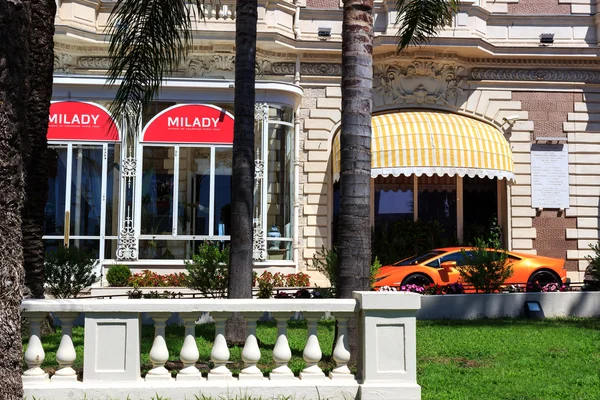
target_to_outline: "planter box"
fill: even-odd
[[[442,295],[438,296],[426,295],[421,296],[421,308],[417,313],[417,319],[425,320],[432,319],[474,319],[478,318],[521,317],[525,316],[525,301],[539,301],[545,317],[600,317],[600,292],[556,292],[546,293],[538,292],[536,293],[505,293],[483,294]]]

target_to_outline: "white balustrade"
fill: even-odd
[[[150,398],[157,395],[177,399],[193,398],[199,394],[217,398],[239,393],[265,398],[292,396],[305,398],[350,399],[372,400],[380,398],[420,399],[420,388],[416,383],[416,330],[415,315],[420,305],[420,298],[417,294],[395,293],[356,292],[355,299],[300,299],[236,300],[214,299],[24,300],[22,308],[31,325],[31,336],[24,357],[28,368],[23,374],[25,397],[46,399],[83,398],[91,393],[98,398]],[[56,356],[59,367],[50,380],[41,367],[45,357],[40,334],[40,325],[49,311],[55,314],[63,324],[62,337]],[[225,337],[225,322],[233,312],[239,312],[247,324],[246,340],[241,353],[243,365],[238,377],[234,377],[227,365],[231,358]],[[265,312],[270,312],[277,322],[277,336],[272,353],[274,367],[267,379],[259,366],[261,355],[256,332],[258,318]],[[215,322],[215,337],[210,356],[213,365],[205,380],[196,365],[200,356],[195,337],[196,320],[204,312],[208,312]],[[287,334],[289,317],[299,311],[307,321],[307,341],[302,354],[306,366],[296,378],[289,366],[292,356]],[[179,356],[183,366],[174,379],[165,367],[169,357],[165,334],[166,322],[173,312],[178,313],[185,326],[182,349]],[[319,366],[323,354],[317,335],[318,322],[328,310],[337,320],[337,335],[332,357],[336,365],[327,377]],[[154,322],[154,338],[149,357],[152,367],[143,380],[140,376],[140,313],[146,313]],[[76,356],[71,327],[78,313],[85,313],[84,362],[83,381],[78,381],[73,365]],[[350,355],[348,340],[348,324],[353,317],[357,320],[358,332],[357,377],[353,375],[348,366]]]
[[[226,367],[226,363],[229,361],[230,353],[226,342],[225,333],[225,321],[229,318],[230,314],[228,313],[221,313],[212,316],[215,322],[215,339],[213,343],[213,347],[211,353],[211,360],[214,364],[214,368],[211,369],[208,374],[208,380],[228,380],[232,378],[232,372]]]
[[[256,335],[257,320],[262,315],[259,313],[248,313],[244,315],[247,326],[247,337],[241,354],[245,367],[245,368],[240,371],[239,378],[241,380],[261,380],[264,378],[261,370],[257,366],[257,364],[260,360],[261,354]]]
[[[73,323],[78,314],[79,313],[56,313],[56,316],[60,319],[62,326],[62,335],[59,347],[56,353],[56,359],[59,367],[51,379],[54,381],[59,380],[77,381],[77,376],[76,371],[71,367],[76,359],[76,352],[72,340],[72,329]]]
[[[205,4],[201,6],[204,13],[204,18],[207,20],[223,20],[225,21],[230,20],[235,20],[235,13],[236,15],[235,7],[235,3],[229,4],[213,3],[215,4]]]
[[[348,340],[348,322],[351,316],[351,315],[345,313],[335,314],[337,320],[338,334],[332,356],[337,366],[330,372],[329,377],[333,379],[354,379],[348,366],[351,356]]]
[[[288,364],[292,356],[291,351],[287,337],[287,322],[289,318],[289,314],[285,313],[273,313],[272,316],[276,319],[277,327],[277,337],[273,352],[273,359],[276,365],[276,366],[271,372],[269,376],[271,380],[284,380],[293,378],[294,375]]]
[[[322,357],[322,353],[317,335],[317,325],[321,315],[310,314],[306,313],[304,318],[307,320],[308,332],[308,338],[303,353],[303,357],[307,366],[300,372],[300,379],[307,380],[305,379],[318,380],[325,379],[325,376],[318,364]]]
[[[185,332],[185,336],[182,348],[180,354],[180,359],[183,363],[183,367],[179,372],[176,378],[178,381],[189,380],[202,380],[202,376],[201,373],[195,365],[199,358],[199,352],[195,338],[195,326],[196,316],[193,314],[180,314],[184,322]]]
[[[172,380],[171,374],[164,366],[168,360],[169,354],[165,338],[165,333],[166,321],[170,315],[169,313],[150,313],[149,316],[154,320],[155,332],[155,336],[152,347],[149,354],[149,358],[153,367],[146,375],[145,380]]]
[[[28,368],[23,374],[22,378],[24,383],[42,383],[48,379],[48,374],[41,369],[41,366],[45,358],[45,352],[42,346],[41,339],[41,323],[47,316],[47,312],[33,312],[26,315],[30,325],[30,336],[27,348],[24,355],[24,360],[28,367]]]

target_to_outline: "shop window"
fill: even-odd
[[[488,236],[493,223],[501,223],[496,221],[498,208],[497,183],[497,179],[480,178],[476,177],[472,178],[465,176],[463,180],[464,222],[464,242],[468,244],[473,243],[476,237],[486,237]]]
[[[117,126],[106,109],[107,104],[71,101],[60,101],[51,103],[47,137],[49,142],[47,155],[48,175],[48,199],[45,208],[43,241],[46,251],[55,251],[58,247],[67,243],[71,246],[76,246],[90,252],[101,260],[105,258],[114,258],[119,227],[119,204],[121,157],[121,141]]]
[[[163,111],[153,117],[145,116],[149,122],[142,133],[141,144],[142,163],[141,206],[138,216],[141,228],[139,244],[139,258],[168,259],[188,259],[203,240],[213,240],[225,246],[231,237],[231,199],[233,120],[230,114],[215,106],[199,105],[176,105],[169,108],[158,107]],[[255,243],[263,243],[262,258],[254,261],[281,260],[291,259],[293,208],[293,125],[288,121],[293,114],[288,107],[279,106],[265,109],[262,118],[255,120],[255,155],[257,162],[253,216],[255,225]],[[256,237],[262,231],[262,241]]]
[[[436,176],[428,177],[424,175],[418,178],[418,219],[425,222],[430,222],[437,221],[441,226],[444,231],[444,236],[449,243],[456,242],[457,233],[456,176],[450,177],[446,175],[442,177]]]

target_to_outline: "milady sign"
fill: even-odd
[[[171,107],[156,115],[146,126],[142,134],[142,142],[199,143],[231,144],[233,140],[233,130],[234,120],[230,113],[216,106],[196,104],[184,104]]]
[[[113,119],[109,113],[105,108],[93,103],[70,101],[51,102],[49,117],[49,121],[47,138],[49,140],[95,141],[119,141],[119,135],[117,127]]]

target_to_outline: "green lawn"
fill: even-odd
[[[553,319],[538,321],[503,319],[465,321],[419,321],[417,327],[418,382],[422,387],[423,399],[589,399],[600,400],[600,319]],[[289,340],[293,355],[290,366],[297,374],[303,367],[302,350],[306,341],[306,324],[301,321],[289,324]],[[262,348],[261,368],[268,373],[273,366],[272,351],[276,338],[276,329],[273,323],[260,323],[257,332]],[[208,371],[211,345],[214,337],[214,325],[200,325],[196,331],[203,373]],[[322,321],[319,325],[319,338],[324,352],[321,367],[328,372],[334,364],[331,360],[331,346],[333,341],[334,325],[332,321]],[[183,327],[167,327],[167,339],[171,361],[167,367],[178,369],[178,356],[183,340]],[[43,367],[49,370],[56,368],[55,354],[60,338],[60,332],[43,338],[46,357]],[[150,367],[148,357],[154,330],[146,325],[143,329],[142,360],[144,373]],[[83,328],[75,328],[73,338],[78,354],[75,369],[82,368]],[[231,349],[232,371],[238,373],[241,366],[241,348],[235,346]]]

